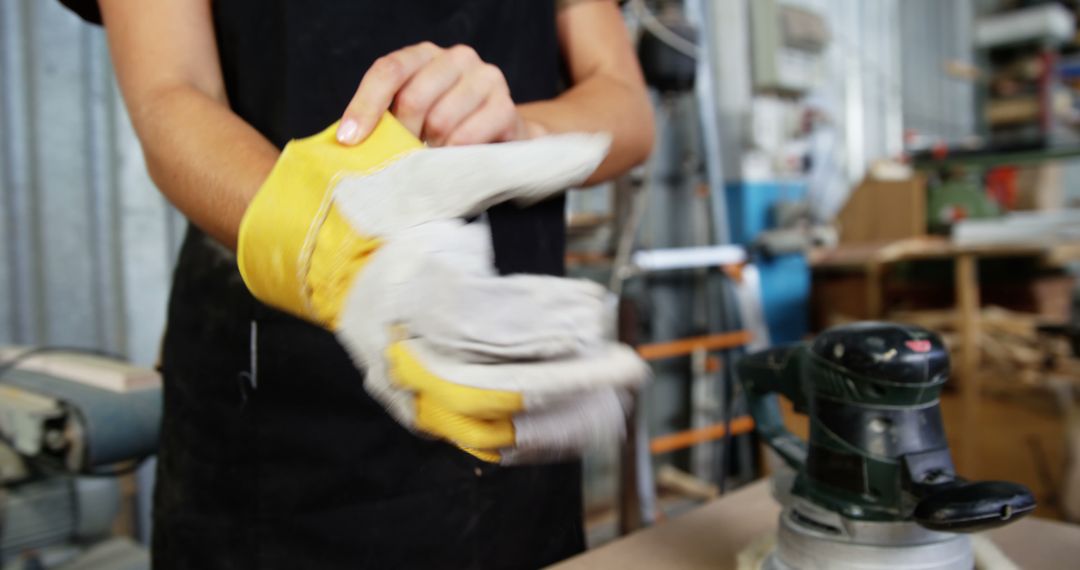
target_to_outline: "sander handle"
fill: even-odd
[[[801,377],[802,363],[806,350],[805,344],[789,346],[772,348],[745,356],[739,360],[736,366],[738,377],[744,389],[757,432],[764,438],[765,443],[775,450],[788,465],[797,470],[801,469],[806,461],[807,453],[807,443],[793,434],[785,427],[776,394],[782,395],[792,403],[796,412],[806,414],[807,398],[802,389]]]

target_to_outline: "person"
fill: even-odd
[[[234,255],[241,218],[287,141],[316,133],[340,118],[336,137],[343,146],[362,142],[386,109],[429,146],[504,142],[569,131],[611,132],[611,150],[588,182],[610,179],[644,160],[652,145],[652,114],[643,80],[615,0],[325,0],[313,3],[296,0],[61,0],[81,16],[104,25],[119,85],[156,186],[191,221],[175,269],[161,362],[165,399],[153,517],[153,563],[157,568],[530,568],[549,564],[584,550],[580,462],[508,468],[485,462],[446,442],[418,437],[398,424],[364,391],[360,373],[330,332],[261,304],[243,287]],[[502,273],[563,274],[565,201],[560,198],[525,207],[502,203],[488,211],[497,268]]]

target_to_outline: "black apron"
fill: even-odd
[[[162,359],[165,403],[154,510],[153,557],[155,568],[535,568],[583,551],[580,464],[507,468],[486,464],[444,442],[420,438],[398,425],[364,390],[362,377],[332,334],[267,307],[252,298],[241,281],[233,254],[190,226],[175,271]],[[517,103],[556,96],[560,74],[554,0],[214,0],[213,13],[223,72],[231,108],[279,147],[291,139],[314,134],[338,118],[366,70],[377,57],[425,39],[446,46],[464,42],[502,69]],[[524,209],[504,205],[488,212],[499,271],[562,274],[564,247],[563,199]]]

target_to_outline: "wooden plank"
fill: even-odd
[[[889,242],[845,245],[826,250],[812,250],[808,255],[808,260],[815,269],[865,269],[868,263],[875,261],[883,263],[929,259],[943,259],[970,254],[982,257],[1010,257],[1041,256],[1049,265],[1057,265],[1080,258],[1080,242],[1066,242],[1054,244],[978,244],[963,246],[954,244],[947,238],[936,236],[925,236]]]
[[[1055,245],[1051,247],[1044,260],[1047,265],[1054,267],[1060,266],[1072,261],[1080,260],[1080,242],[1069,242]]]
[[[1035,96],[990,100],[986,102],[984,113],[986,122],[992,126],[998,126],[1035,121],[1039,119],[1041,110],[1040,99]]]
[[[638,354],[645,360],[651,361],[684,356],[688,356],[696,350],[713,351],[734,348],[748,344],[752,338],[749,331],[740,330],[729,332],[719,333],[664,342],[645,344],[637,347]]]

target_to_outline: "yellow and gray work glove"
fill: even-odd
[[[619,433],[623,424],[622,392],[645,381],[647,368],[628,348],[601,340],[601,289],[585,282],[542,276],[498,276],[493,272],[490,236],[484,224],[465,224],[459,218],[477,214],[491,205],[509,200],[530,204],[585,179],[606,154],[608,141],[603,135],[564,135],[518,143],[427,149],[387,114],[369,138],[358,147],[342,147],[333,140],[333,127],[314,137],[290,143],[246,214],[240,231],[239,264],[246,283],[258,299],[332,329],[366,371],[365,386],[399,422],[417,431],[444,438],[484,460],[505,463],[546,461],[579,455],[591,442]]]

